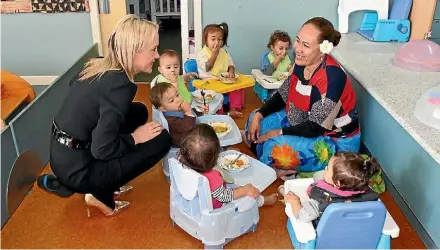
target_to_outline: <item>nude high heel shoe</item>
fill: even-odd
[[[122,197],[122,196],[127,194],[134,188],[131,186],[124,186],[120,187],[119,191],[115,191],[114,194],[114,199],[116,199]]]
[[[91,194],[86,194],[85,197],[85,204],[87,208],[87,215],[90,219],[91,215],[91,208],[94,208],[98,210],[106,216],[108,217],[113,216],[121,212],[127,208],[131,205],[131,203],[127,201],[115,201],[116,204],[115,209],[112,209],[97,199]]]

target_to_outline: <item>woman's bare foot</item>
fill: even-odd
[[[243,113],[239,111],[235,108],[231,107],[229,113],[231,117],[236,118],[241,118],[243,117]]]
[[[278,194],[277,193],[273,193],[275,194],[272,194],[268,196],[264,196],[264,204],[263,204],[264,206],[273,205],[277,202],[278,198]]]
[[[277,178],[280,178],[284,176],[297,173],[297,171],[295,170],[283,170],[277,169],[275,170],[276,172]]]

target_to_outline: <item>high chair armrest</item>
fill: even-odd
[[[301,200],[305,200],[308,199],[307,190],[310,185],[314,182],[313,178],[303,178],[299,179],[289,180],[284,183],[284,194],[287,194],[288,192],[292,192],[299,196]]]
[[[296,220],[295,216],[293,215],[292,208],[290,204],[291,203],[286,203],[285,210],[285,211],[289,218],[293,229],[296,236],[296,238],[299,242],[304,244],[316,239],[316,231],[314,227],[313,226],[312,222],[303,222]]]
[[[388,211],[387,212],[384,225],[383,228],[382,233],[386,235],[390,235],[392,238],[396,238],[398,237],[400,233],[400,229]]]
[[[217,214],[222,214],[226,212],[235,212],[237,208],[238,213],[239,212],[244,212],[250,209],[255,205],[257,201],[255,199],[246,196],[239,199],[223,205],[221,208],[215,209],[211,212],[207,211],[206,212],[212,215]]]
[[[306,243],[312,240],[316,240],[316,231],[313,226],[312,222],[303,222],[296,220],[295,216],[293,215],[292,208],[290,203],[286,203],[285,210],[286,215],[289,217],[291,223],[297,239],[301,243]],[[314,182],[313,178],[303,178],[299,179],[289,180],[284,183],[284,191],[286,195],[289,192],[293,192],[300,198],[302,202],[308,200],[309,198],[307,194],[307,190],[310,185]]]

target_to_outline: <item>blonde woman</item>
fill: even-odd
[[[148,109],[141,103],[132,103],[137,90],[133,77],[140,72],[151,73],[154,61],[160,57],[157,51],[159,44],[158,25],[149,21],[139,19],[134,15],[127,15],[117,24],[108,41],[108,55],[101,59],[92,59],[72,82],[66,98],[53,122],[50,157],[50,162],[54,175],[41,175],[38,181],[40,187],[49,192],[65,197],[78,193],[85,193],[85,202],[88,213],[93,206],[107,216],[112,216],[128,207],[130,203],[126,201],[114,201],[132,188],[124,185],[149,169],[159,162],[168,151],[171,145],[171,138],[159,123],[151,122],[147,123]]]

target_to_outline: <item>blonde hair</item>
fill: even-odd
[[[135,54],[141,51],[146,46],[152,45],[159,28],[158,24],[150,21],[141,19],[134,15],[127,15],[119,21],[110,36],[108,42],[108,54],[103,58],[92,59],[86,63],[84,68],[80,75],[79,81],[85,80],[95,76],[95,77],[99,77],[109,70],[124,70],[130,80],[134,82],[135,73],[136,74],[133,63]]]

